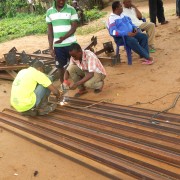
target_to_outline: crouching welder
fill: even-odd
[[[19,71],[14,81],[13,82],[11,92],[11,96],[10,100],[11,104],[17,111],[22,113],[22,115],[27,115],[31,116],[40,115],[44,115],[55,110],[56,106],[57,105],[48,103],[48,98],[51,92],[58,98],[60,97],[60,93],[58,89],[53,85],[51,80],[50,79],[47,75],[43,73],[44,71],[44,66],[43,62],[39,61],[35,61],[32,66],[26,69]]]

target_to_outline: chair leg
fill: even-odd
[[[132,65],[132,53],[130,48],[128,47],[126,47],[126,51],[128,60],[128,65]]]
[[[119,48],[121,47],[117,45],[116,48],[116,63],[120,63],[120,59]]]

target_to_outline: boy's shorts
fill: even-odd
[[[57,68],[62,68],[67,64],[70,59],[69,50],[69,46],[65,46],[67,47],[54,47],[55,55],[56,56],[55,60],[55,64]]]

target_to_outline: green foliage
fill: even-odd
[[[5,17],[12,18],[10,17],[15,17],[17,13],[24,12],[28,13],[29,11],[30,13],[30,6],[27,2],[27,0],[4,0],[1,2],[0,0],[0,18]],[[41,2],[39,2],[34,5],[34,6],[36,10],[35,11],[36,14],[44,14],[46,10],[42,6],[40,3]]]
[[[4,1],[0,3],[0,17],[14,17],[16,14],[18,9],[19,11],[20,9],[27,6],[27,1],[25,0],[4,0]]]
[[[40,15],[36,15],[32,14],[31,15],[25,14],[16,14],[18,15],[14,18],[7,18],[0,21],[0,42],[6,41],[12,39],[19,37],[21,37],[34,34],[41,34],[46,33],[47,27],[45,20],[45,16]]]
[[[89,10],[85,10],[84,12],[86,20],[90,21],[98,19],[102,17],[107,13],[105,12],[103,12],[99,11],[98,7],[96,5],[93,9]]]
[[[34,34],[45,34],[47,31],[47,25],[45,21],[45,15],[41,15],[22,13],[16,13],[16,16],[12,18],[7,18],[0,20],[0,42],[6,41],[20,37],[21,37]],[[78,28],[77,30],[77,34],[79,34],[83,35],[99,31],[100,30],[105,28],[104,23],[95,22],[93,25],[83,26]],[[89,21],[95,20],[103,16],[106,13],[100,12],[99,12],[96,8],[89,11],[86,11],[88,15],[87,17]],[[101,15],[96,15],[99,14]]]

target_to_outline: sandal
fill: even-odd
[[[151,65],[155,62],[148,60],[146,60],[141,63],[144,65]]]
[[[153,49],[149,49],[150,54],[151,53],[155,53],[156,51],[156,50],[152,48]]]
[[[94,93],[99,93],[103,90],[99,89],[96,89],[95,88]]]
[[[73,96],[76,97],[80,97],[82,95],[87,93],[89,91],[85,90],[80,90]]]
[[[153,45],[149,45],[149,52],[151,53],[155,53],[156,51],[156,50]]]

